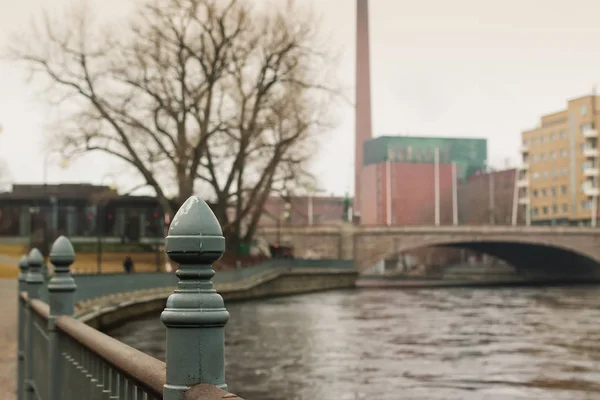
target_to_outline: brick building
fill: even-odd
[[[407,163],[382,163],[375,166],[376,170],[376,191],[375,195],[376,211],[376,218],[373,225],[431,225],[435,225],[435,164]],[[440,224],[452,224],[452,164],[439,164],[439,184]]]
[[[271,196],[267,201],[264,208],[264,212],[259,222],[259,226],[274,226],[280,223],[290,226],[305,226],[310,224],[311,220],[310,214],[312,214],[312,224],[317,225],[334,224],[338,224],[344,220],[346,199],[344,197],[328,196],[292,196],[285,198],[278,196]]]
[[[458,211],[460,224],[475,225],[512,225],[514,202],[518,201],[515,190],[515,180],[518,176],[518,169],[508,169],[506,170],[475,174],[460,182],[458,189]],[[524,209],[520,207],[515,210],[517,214],[517,224],[524,223]]]
[[[440,225],[448,225],[453,223],[453,206],[452,202],[453,180],[452,164],[456,166],[456,177],[457,181],[468,177],[485,168],[485,161],[487,157],[487,141],[483,139],[393,136],[382,136],[365,142],[362,171],[374,178],[365,181],[361,189],[360,222],[365,225],[431,225],[435,224],[435,192],[436,188],[435,173],[435,154],[438,153]]]

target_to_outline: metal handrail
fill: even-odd
[[[59,331],[70,337],[90,351],[97,357],[108,363],[119,373],[131,380],[149,394],[158,398],[162,398],[162,392],[165,382],[166,364],[107,335],[69,316],[56,317],[56,325]]]
[[[57,400],[82,399],[138,399],[197,400],[240,399],[227,391],[224,375],[224,329],[229,317],[222,298],[212,287],[213,264],[223,254],[225,241],[215,216],[205,202],[193,196],[182,207],[173,220],[168,239],[167,252],[172,260],[179,265],[179,272],[173,281],[158,279],[161,286],[176,285],[161,316],[161,320],[167,329],[167,361],[162,362],[115,339],[74,318],[77,284],[71,275],[70,268],[76,257],[71,241],[62,236],[55,241],[50,252],[53,274],[50,280],[45,279],[43,271],[44,259],[39,250],[34,249],[19,261],[18,358],[17,380],[18,384],[18,398]],[[196,349],[189,353],[190,345]]]

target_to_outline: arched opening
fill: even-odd
[[[449,242],[430,243],[426,246],[417,248],[409,247],[388,253],[381,259],[388,263],[397,261],[398,265],[404,262],[399,255],[409,254],[416,249],[424,248],[433,249],[442,249],[446,248],[463,249],[480,254],[485,254],[496,260],[502,260],[503,262],[489,263],[490,258],[479,259],[475,263],[462,261],[462,273],[468,276],[468,267],[473,265],[473,274],[481,274],[485,268],[495,266],[486,270],[487,274],[513,274],[522,278],[540,280],[591,281],[600,280],[600,263],[593,259],[579,252],[566,248],[534,243],[493,241],[457,241],[448,243]],[[424,275],[443,277],[456,262],[439,265],[427,261],[420,272]],[[378,267],[373,267],[369,272],[375,271]],[[514,268],[514,273],[505,267]]]

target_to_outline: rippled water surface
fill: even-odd
[[[232,317],[226,329],[227,381],[231,391],[249,400],[339,400],[376,399],[381,400],[420,399],[600,399],[600,287],[398,290],[339,291],[227,305]],[[112,332],[113,336],[156,357],[164,359],[165,330],[157,317],[133,322]]]

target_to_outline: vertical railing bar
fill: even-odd
[[[27,276],[29,267],[28,258],[24,255],[19,262],[18,291],[17,305],[18,309],[18,340],[17,357],[18,361],[17,374],[17,400],[23,400],[24,396],[25,364],[25,333],[26,311],[25,309],[27,305],[20,295],[27,290]]]
[[[35,374],[34,366],[36,362],[41,362],[41,360],[35,360],[33,353],[33,343],[34,313],[31,307],[31,301],[40,297],[40,286],[44,283],[44,279],[41,273],[41,268],[43,263],[43,259],[42,255],[38,249],[35,248],[29,253],[28,260],[29,267],[26,279],[27,285],[28,298],[26,324],[25,359],[25,400],[36,400],[34,384]]]
[[[106,364],[98,355],[94,355],[97,357],[97,376],[96,391],[98,399],[105,399],[105,389],[106,385],[105,381],[106,377]]]
[[[64,346],[66,346],[64,338],[57,332],[56,323],[56,318],[60,316],[74,316],[74,303],[76,287],[75,282],[70,273],[70,267],[73,263],[75,259],[75,253],[71,243],[65,236],[60,236],[53,244],[49,256],[54,272],[48,283],[48,299],[50,307],[50,314],[47,324],[47,328],[49,340],[48,359],[48,364],[50,365],[48,377],[48,400],[62,400],[64,397],[64,391],[62,375],[63,371],[63,364],[61,361],[61,356]]]
[[[103,397],[101,398],[108,400],[111,398],[111,377],[110,366],[105,361],[103,364],[103,391],[102,389]]]
[[[129,379],[127,379],[127,400],[135,400],[136,398],[136,385]]]

